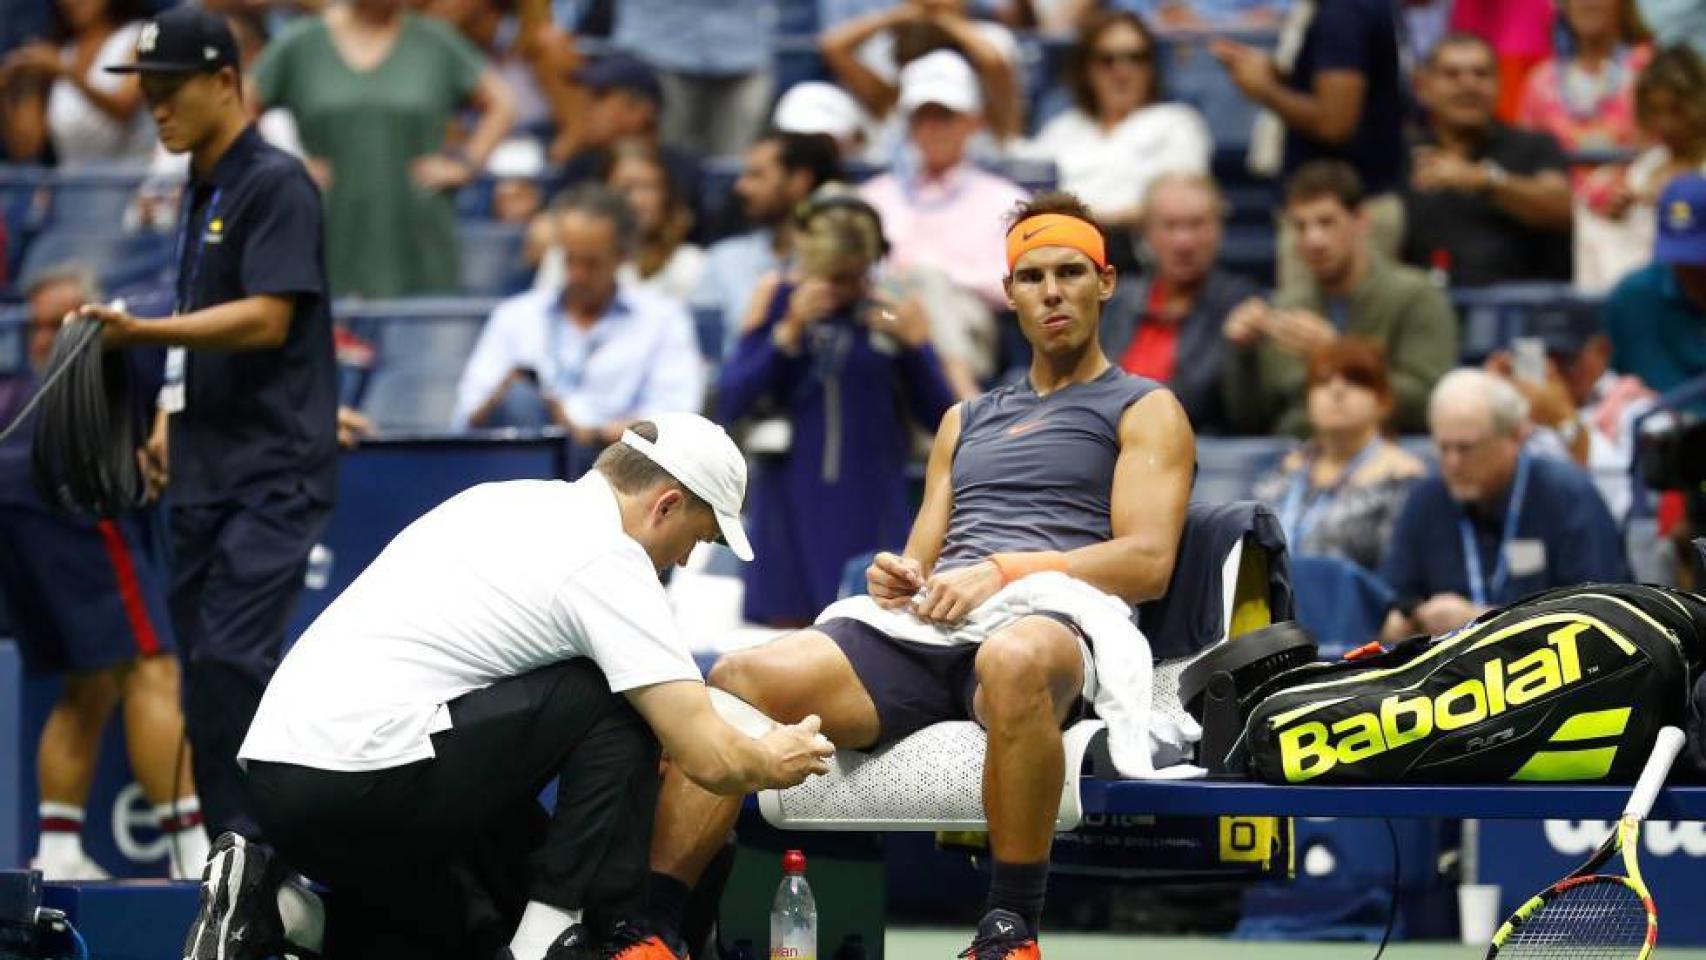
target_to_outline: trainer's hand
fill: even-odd
[[[987,560],[932,576],[924,587],[924,595],[912,606],[915,615],[924,620],[944,625],[957,624],[1005,585],[1001,569],[992,561]]]
[[[868,593],[879,606],[889,610],[904,607],[924,584],[922,568],[917,560],[887,552],[878,552],[866,572]]]
[[[102,343],[104,348],[126,347],[138,342],[137,333],[143,322],[126,312],[97,304],[85,304],[76,311],[76,315],[86,319],[98,321],[103,324]]]
[[[758,741],[769,759],[766,769],[766,781],[759,785],[762,789],[782,789],[795,786],[811,776],[828,773],[827,758],[833,755],[835,749],[832,743],[820,733],[821,722],[818,716],[810,715],[797,724],[777,726]]]

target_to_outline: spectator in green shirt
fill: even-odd
[[[333,293],[377,298],[456,291],[458,277],[452,192],[470,181],[509,128],[514,114],[509,88],[474,47],[445,23],[406,11],[402,0],[354,0],[330,5],[321,17],[297,21],[281,32],[264,51],[254,71],[259,97],[265,107],[287,107],[296,119],[312,171],[326,198],[327,260]],[[455,114],[471,104],[480,119],[460,149],[447,148],[446,135]]]
[[[311,171],[324,195],[326,263],[333,295],[386,298],[458,292],[460,275],[453,193],[474,178],[513,123],[511,89],[474,46],[444,22],[407,11],[403,0],[348,0],[331,4],[320,17],[300,19],[278,34],[255,65],[255,82],[262,107],[287,107],[296,119]],[[449,419],[459,370],[478,333],[477,325],[419,323],[390,325],[378,332],[380,364],[366,393],[365,410],[384,430],[434,429]],[[454,147],[446,142],[452,119],[470,106],[478,117],[465,141]]]
[[[1228,414],[1238,432],[1306,434],[1305,387],[1307,358],[1343,335],[1357,335],[1378,342],[1386,351],[1396,403],[1392,424],[1400,433],[1425,431],[1427,398],[1435,382],[1457,363],[1459,344],[1458,324],[1447,296],[1421,271],[1395,263],[1372,249],[1361,180],[1348,164],[1333,159],[1306,163],[1286,184],[1285,215],[1313,282],[1304,288],[1282,292],[1270,303],[1252,297],[1229,315],[1223,330],[1229,345],[1224,384]]]

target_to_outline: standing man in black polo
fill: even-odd
[[[302,586],[307,557],[328,519],[335,490],[336,426],[335,367],[323,252],[320,196],[301,163],[264,142],[244,111],[236,42],[224,19],[188,4],[162,13],[139,30],[134,64],[109,69],[140,73],[142,91],[164,147],[192,159],[178,224],[176,310],[170,318],[143,319],[93,304],[81,308],[82,315],[103,321],[107,346],[154,345],[171,347],[155,432],[142,459],[151,489],[170,483],[172,544],[171,615],[186,659],[184,705],[198,788],[211,834],[234,830],[256,837],[235,755],[279,659],[287,618]]]

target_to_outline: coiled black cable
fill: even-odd
[[[32,469],[34,484],[45,502],[67,510],[109,519],[142,505],[146,491],[135,453],[138,430],[129,363],[123,351],[105,352],[100,347],[102,323],[73,315],[68,317],[55,338],[42,386],[0,438],[19,428],[39,404],[41,410],[32,444]]]

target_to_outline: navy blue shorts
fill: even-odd
[[[0,503],[0,585],[26,662],[33,671],[89,673],[176,650],[168,612],[164,574],[145,515],[100,522],[68,516],[31,504]]]
[[[811,628],[829,636],[843,652],[876,707],[880,730],[871,750],[894,743],[931,724],[948,721],[976,720],[973,702],[978,684],[974,666],[979,647],[974,645],[940,646],[892,638],[861,620],[835,617]],[[1068,725],[1086,715],[1089,707],[1081,697],[1067,718]],[[1081,639],[1086,639],[1075,623],[1063,615],[1039,613],[1064,624]]]

